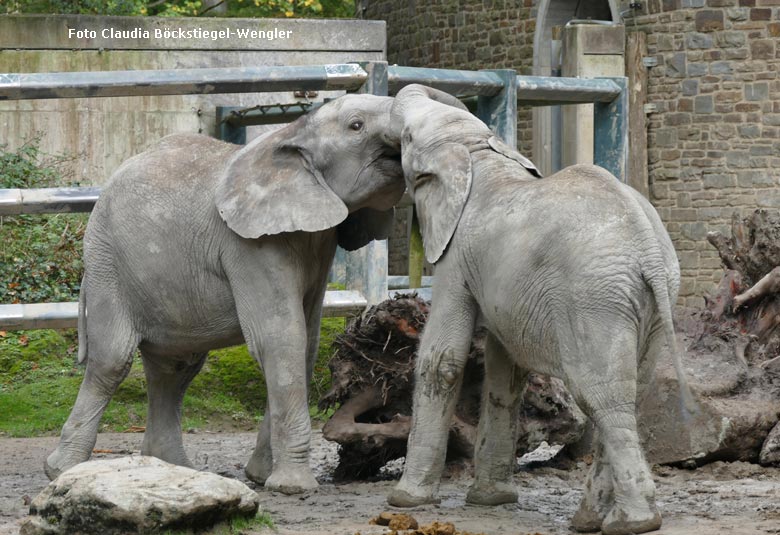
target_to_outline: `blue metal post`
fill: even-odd
[[[608,78],[620,87],[621,93],[610,102],[595,102],[594,107],[594,163],[606,169],[612,173],[622,182],[627,183],[627,175],[629,151],[628,120],[628,111],[629,107],[627,78],[623,77]]]
[[[365,296],[369,306],[374,305],[388,298],[388,251],[387,240],[374,240],[359,250],[346,254],[346,286],[348,290],[357,290]],[[388,67],[385,61],[359,63],[361,67],[369,74],[365,84],[356,92],[382,96],[386,96],[388,91]]]
[[[477,116],[488,125],[495,134],[511,147],[516,148],[517,144],[517,71],[506,69],[488,71],[498,75],[504,83],[503,89],[497,94],[493,96],[478,96]]]

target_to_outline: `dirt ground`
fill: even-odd
[[[666,535],[755,534],[780,534],[780,469],[741,463],[716,463],[691,471],[655,466],[658,500],[665,526],[657,533]],[[517,504],[494,507],[477,507],[464,504],[465,491],[470,482],[468,472],[448,478],[441,484],[442,505],[418,507],[408,511],[422,524],[436,520],[452,522],[459,530],[492,535],[552,535],[571,533],[568,523],[578,504],[585,465],[568,472],[548,467],[530,468],[522,464],[514,479],[521,493]],[[303,496],[286,496],[257,489],[261,497],[261,506],[272,515],[278,534],[337,535],[378,535],[386,532],[387,528],[368,524],[369,519],[390,508],[385,503],[384,498],[394,481],[335,484],[330,479],[336,460],[336,445],[325,441],[317,430],[314,437],[312,465],[321,484],[319,491]],[[57,437],[28,439],[0,439],[0,534],[16,534],[28,508],[25,504],[49,483],[42,470],[43,459],[55,446]],[[184,443],[197,467],[246,481],[242,469],[256,437],[249,433],[187,434]],[[97,449],[138,453],[143,436],[139,434],[105,434],[99,436]],[[94,458],[108,457],[97,453]]]

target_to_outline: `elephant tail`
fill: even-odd
[[[643,264],[653,264],[642,266],[642,274],[645,281],[653,293],[658,313],[661,319],[665,338],[672,358],[680,390],[683,417],[687,419],[691,415],[700,411],[691,391],[682,365],[681,356],[678,348],[674,331],[672,312],[672,306],[668,286],[668,279],[665,268],[661,260],[662,256],[659,248],[645,256]]]
[[[86,293],[86,273],[82,279],[79,293],[78,310],[77,331],[78,329],[78,351],[77,362],[80,364],[84,362],[87,358],[87,326]]]

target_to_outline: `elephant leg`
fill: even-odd
[[[612,481],[613,475],[608,462],[605,457],[602,444],[597,437],[592,464],[585,481],[583,497],[572,521],[572,527],[579,532],[597,532],[601,530],[602,523],[614,501],[613,486]]]
[[[463,371],[469,353],[477,308],[471,296],[459,292],[458,284],[451,284],[440,291],[434,287],[434,303],[418,351],[413,402],[413,420],[408,442],[405,469],[400,481],[388,497],[388,504],[401,507],[409,507],[425,503],[436,503],[439,484],[445,461],[448,433],[462,381]],[[437,280],[447,281],[450,277],[440,268],[437,272]]]
[[[518,412],[528,372],[517,368],[499,341],[491,333],[487,338],[485,346],[485,377],[476,444],[475,459],[475,480],[466,497],[468,503],[483,505],[496,505],[504,503],[513,503],[517,501],[518,493],[511,480],[516,462],[516,454],[518,423]]]
[[[131,368],[133,357],[139,338],[123,315],[108,306],[102,306],[113,299],[108,299],[91,304],[87,337],[87,360],[86,371],[75,404],[62,430],[59,445],[48,457],[44,464],[45,473],[50,479],[54,479],[62,472],[89,459],[95,444],[100,420],[105,409],[120,383],[125,379]]]
[[[250,480],[260,484],[264,484],[273,471],[273,459],[271,445],[271,403],[270,396],[266,403],[266,411],[259,430],[255,448],[245,468],[245,474]]]
[[[655,484],[639,443],[636,420],[637,373],[636,334],[626,332],[621,333],[617,329],[612,334],[610,346],[598,348],[603,354],[598,355],[595,349],[582,355],[583,362],[602,363],[586,371],[580,369],[578,377],[567,371],[568,382],[581,408],[593,421],[598,432],[598,439],[610,471],[614,499],[601,525],[603,535],[625,535],[650,531],[660,528],[661,518],[655,504]],[[608,484],[596,482],[597,487],[605,488]],[[587,377],[599,379],[585,383]],[[598,499],[593,506],[598,511]]]
[[[147,381],[147,394],[149,403],[146,429],[141,451],[143,455],[153,456],[173,464],[192,467],[183,447],[181,427],[181,407],[186,390],[193,379],[201,369],[207,357],[207,353],[194,354],[188,358],[176,358],[156,356],[142,351],[145,373]]]
[[[272,473],[273,467],[273,459],[271,447],[271,418],[269,417],[271,400],[269,395],[266,406],[266,415],[261,424],[255,448],[245,468],[245,473],[249,479],[260,484],[264,483]],[[306,365],[306,385],[310,384],[318,353],[321,316],[322,305],[327,285],[327,273],[325,273],[320,288],[311,299],[307,299],[305,304],[306,312],[307,336]]]

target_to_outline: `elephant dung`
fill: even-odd
[[[133,456],[114,459],[87,462],[77,465],[63,473],[46,487],[31,503],[30,516],[21,527],[20,535],[66,534],[73,533],[112,535],[126,533],[144,533],[167,529],[201,528],[237,516],[255,516],[259,506],[259,496],[241,482],[209,473],[172,465],[153,457]]]

